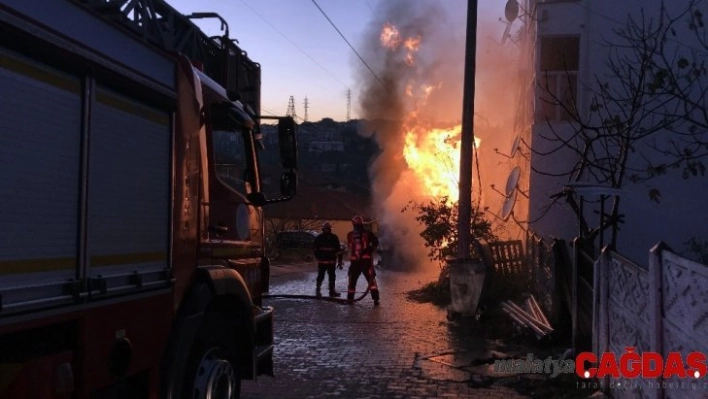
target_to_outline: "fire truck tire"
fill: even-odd
[[[222,399],[236,399],[240,398],[241,379],[237,360],[238,348],[234,339],[237,327],[230,317],[226,317],[222,312],[210,311],[204,315],[204,319],[198,331],[187,362],[184,381],[183,399],[205,399],[209,398]]]

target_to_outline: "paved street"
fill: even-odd
[[[405,273],[380,270],[378,280],[381,293],[381,307],[375,308],[370,296],[350,306],[325,301],[272,298],[265,301],[276,308],[276,325],[275,378],[265,377],[255,382],[244,382],[242,397],[247,398],[473,398],[513,398],[528,397],[494,380],[470,373],[470,360],[491,358],[490,348],[496,348],[498,344],[476,336],[468,329],[447,321],[445,311],[430,304],[413,302],[407,299],[406,293],[436,279],[438,273]],[[271,294],[314,294],[315,266],[304,268],[286,268],[282,271],[275,270],[271,278]],[[345,270],[337,273],[337,289],[345,295]],[[358,290],[362,292],[365,288],[364,279],[360,279]],[[477,369],[489,369],[488,365],[478,365]]]

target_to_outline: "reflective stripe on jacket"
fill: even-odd
[[[361,231],[352,231],[348,233],[347,238],[350,254],[350,260],[355,261],[361,259],[371,259],[373,252],[378,245],[378,240],[374,234],[366,229]]]
[[[315,257],[319,263],[330,264],[334,264],[341,255],[341,249],[338,237],[332,233],[322,233],[316,237],[313,246]]]

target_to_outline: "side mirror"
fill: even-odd
[[[281,175],[280,184],[281,197],[268,199],[262,192],[256,192],[247,194],[247,198],[252,205],[259,206],[287,201],[291,199],[295,196],[297,189],[297,175],[293,170],[291,172],[285,172]]]
[[[296,193],[297,189],[297,176],[295,172],[284,172],[281,176],[280,183],[280,187],[281,195],[289,197],[293,197]]]
[[[247,194],[247,198],[249,202],[255,206],[259,207],[264,205],[268,202],[263,193],[259,192],[253,192],[255,193],[251,193]]]
[[[287,169],[297,169],[297,147],[295,127],[295,123],[293,117],[284,117],[278,119],[279,145],[281,162],[283,167]],[[282,178],[281,180],[281,189],[282,187]]]

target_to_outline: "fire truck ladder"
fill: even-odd
[[[164,51],[181,53],[203,66],[204,73],[227,89],[239,93],[242,97],[241,102],[248,104],[259,114],[260,110],[260,65],[248,58],[247,53],[239,48],[229,36],[228,26],[225,20],[215,13],[197,13],[186,16],[178,12],[163,0],[69,0],[91,10],[98,15],[111,21],[129,31],[136,37],[155,46]],[[209,37],[189,18],[213,18],[219,18],[224,36]]]

